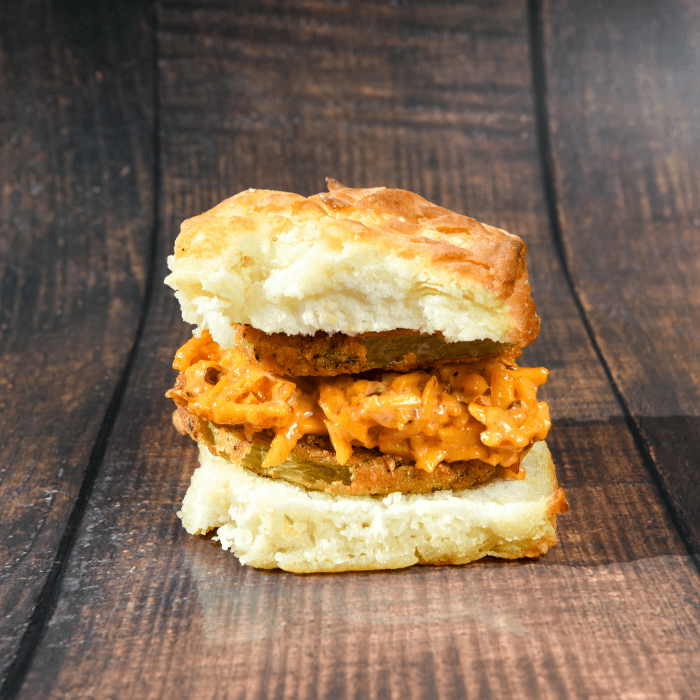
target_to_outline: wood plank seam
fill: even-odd
[[[571,269],[563,241],[554,174],[553,158],[551,149],[548,111],[546,102],[547,90],[542,23],[542,9],[540,0],[528,0],[528,12],[531,70],[539,152],[544,194],[553,243],[561,264],[564,275],[584,327],[612,390],[623,412],[625,422],[645,467],[648,471],[667,511],[695,567],[700,575],[700,562],[692,534],[674,509],[669,494],[662,481],[648,443],[632,414],[630,406],[621,389],[615,380],[600,347],[573,280]]]
[[[117,383],[101,423],[100,429],[90,454],[81,487],[60,540],[50,571],[38,597],[27,627],[20,641],[17,652],[0,687],[0,699],[13,700],[19,693],[57,606],[68,561],[73,550],[90,497],[109,443],[110,437],[118,416],[137,354],[151,303],[157,259],[157,237],[160,225],[159,209],[161,173],[160,162],[160,127],[158,94],[159,88],[158,72],[157,11],[152,6],[153,86],[154,124],[153,131],[154,162],[153,177],[153,222],[146,264],[146,275],[143,300],[133,341],[122,374]]]

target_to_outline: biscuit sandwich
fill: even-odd
[[[528,282],[525,244],[518,237],[435,205],[408,191],[382,188],[352,189],[329,179],[329,192],[308,197],[269,190],[246,190],[182,224],[166,279],[181,304],[183,319],[196,326],[193,337],[175,354],[176,384],[167,394],[176,402],[175,427],[199,443],[199,464],[178,515],[189,533],[210,536],[246,564],[303,573],[398,568],[417,564],[462,564],[487,556],[512,558],[540,556],[556,543],[556,515],[568,506],[544,440],[550,427],[549,408],[536,396],[548,373],[544,368],[520,368],[515,361],[540,329]]]

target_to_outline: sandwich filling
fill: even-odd
[[[447,362],[436,367],[401,373],[377,369],[359,374],[291,377],[277,373],[257,355],[255,348],[244,339],[233,348],[221,348],[205,330],[199,337],[193,337],[177,352],[173,367],[180,372],[175,387],[167,394],[188,414],[218,429],[230,427],[251,443],[266,443],[267,450],[259,465],[263,471],[285,464],[294,450],[316,439],[329,443],[337,466],[356,464],[358,455],[370,450],[390,458],[388,470],[405,463],[424,473],[433,474],[438,466],[467,464],[491,467],[489,474],[499,473],[503,478],[524,478],[521,460],[534,443],[546,438],[550,425],[548,404],[537,400],[537,388],[546,382],[548,371],[544,368],[519,368],[507,354],[461,362]]]

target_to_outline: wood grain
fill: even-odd
[[[152,189],[152,89],[147,17],[141,10],[123,19],[104,10],[82,11],[78,21],[69,7],[48,9],[33,2],[3,3],[0,25],[0,249],[0,495],[3,513],[0,529],[0,609],[0,683],[14,657],[42,589],[52,568],[109,404],[124,367],[136,331],[146,283],[149,236],[153,224]]]
[[[408,187],[437,202],[521,234],[529,244],[533,292],[543,321],[543,332],[526,359],[553,369],[546,393],[557,421],[549,441],[573,510],[559,519],[560,544],[537,563],[484,561],[468,567],[424,568],[368,574],[301,576],[242,568],[233,556],[184,533],[175,514],[196,463],[194,446],[169,425],[171,406],[161,397],[175,377],[169,367],[173,352],[188,335],[169,290],[156,290],[124,401],[68,567],[59,604],[19,697],[208,698],[546,698],[691,697],[700,680],[696,664],[700,634],[700,579],[661,501],[582,323],[549,232],[536,143],[525,3],[471,4],[272,3],[229,11],[220,3],[163,3],[158,16],[162,191],[157,277],[161,279],[180,221],[249,186],[283,188],[308,194],[320,189],[327,174],[351,185],[387,184]]]
[[[575,285],[607,365],[648,450],[679,523],[693,551],[700,554],[700,454],[697,448],[700,432],[700,196],[698,187],[700,167],[700,64],[696,56],[700,33],[700,11],[695,3],[687,2],[603,4],[584,2],[553,1],[547,5],[545,29],[549,107],[553,157],[563,239]]]

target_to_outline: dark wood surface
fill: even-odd
[[[612,383],[618,393],[675,516],[694,553],[700,553],[700,358],[700,99],[700,65],[696,61],[696,44],[700,27],[700,7],[694,2],[641,3],[634,13],[624,4],[605,12],[592,11],[590,3],[555,4],[546,16],[547,70],[552,158],[559,210],[558,224],[578,297]]]
[[[148,15],[138,10],[125,18],[108,10],[68,7],[48,9],[37,3],[5,3],[0,8],[0,306],[0,498],[2,503],[0,597],[0,677],[25,654],[56,592],[62,562],[71,549],[79,517],[99,469],[144,305],[148,284],[154,197],[153,84],[151,30]]]
[[[698,494],[700,245],[697,8],[675,0],[654,11],[641,3],[388,3],[272,2],[230,5],[220,2],[125,3],[112,11],[15,3],[0,9],[0,59],[2,158],[2,428],[3,570],[0,660],[2,698],[696,698],[700,681],[700,603]],[[161,283],[180,221],[251,185],[309,193],[322,189],[327,175],[353,186],[390,185],[412,189],[432,200],[523,236],[543,331],[523,360],[552,369],[545,393],[556,422],[548,440],[572,509],[559,519],[559,545],[540,560],[348,575],[304,576],[242,568],[232,555],[185,534],[175,514],[197,461],[192,443],[174,433],[164,393],[173,381],[172,353],[190,335],[171,293]]]

